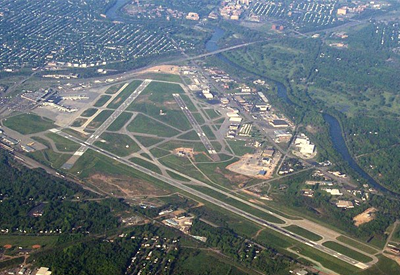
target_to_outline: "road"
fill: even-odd
[[[127,108],[141,93],[150,83],[153,80],[145,79],[134,92],[130,94],[128,98],[112,113],[110,117],[108,117],[104,123],[96,129],[96,130],[83,144],[80,142],[81,146],[74,154],[62,167],[64,169],[70,169],[75,163],[79,158],[81,156],[85,153],[87,149],[87,145],[92,145],[101,135]]]
[[[191,112],[188,108],[186,104],[183,100],[179,94],[173,94],[173,96],[176,101],[178,105],[182,110],[185,115],[186,116],[201,140],[209,154],[217,154],[217,153],[207,136],[205,134],[201,127],[196,120]]]
[[[86,150],[89,148],[96,152],[111,158],[127,166],[149,175],[170,185],[213,204],[262,226],[267,227],[273,230],[322,252],[326,253],[358,268],[363,269],[369,268],[371,264],[366,264],[362,263],[324,246],[311,241],[301,236],[291,232],[283,228],[278,225],[260,218],[241,209],[219,200],[190,187],[187,185],[169,177],[156,173],[146,168],[131,162],[129,160],[123,159],[112,153],[106,151],[91,144],[85,144]],[[77,138],[54,128],[52,132],[53,132],[74,142],[82,142]],[[210,186],[203,183],[203,185],[223,194],[226,192],[224,192],[218,189],[211,188]],[[272,215],[273,215],[272,211],[266,211]],[[226,194],[232,197],[233,196],[227,193]]]

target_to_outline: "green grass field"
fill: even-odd
[[[352,258],[358,261],[365,263],[372,261],[372,258],[369,257],[365,255],[355,251],[349,248],[332,241],[327,241],[329,242],[324,242],[323,245],[324,246],[334,250],[342,254]]]
[[[354,275],[357,271],[361,270],[357,268],[338,259],[332,256],[314,249],[305,245],[298,243],[292,250],[298,251],[302,255],[310,258],[320,263],[325,267],[342,275]]]
[[[97,128],[106,121],[108,117],[110,117],[113,112],[114,111],[108,110],[103,110],[89,123],[88,127],[89,129],[93,129]]]
[[[205,134],[209,139],[210,140],[215,140],[216,138],[210,127],[207,125],[205,125],[201,127]]]
[[[226,142],[231,146],[231,147],[234,152],[233,153],[239,156],[242,156],[248,153],[252,153],[254,152],[254,148],[250,147],[245,147],[245,143],[244,141],[236,140],[230,140]]]
[[[152,119],[140,114],[138,114],[132,122],[127,126],[127,130],[131,132],[142,133],[149,134],[161,137],[169,137],[177,135],[179,132],[171,128]]]
[[[358,274],[363,275],[388,275],[400,274],[400,266],[394,261],[388,258],[383,255],[379,255],[377,256],[379,260],[377,264],[376,264],[370,268],[361,272],[356,273]]]
[[[206,181],[206,178],[186,159],[188,158],[178,157],[174,155],[169,155],[159,159],[160,162],[166,166],[179,172],[186,175],[190,175],[190,177],[203,181]]]
[[[112,97],[109,95],[102,95],[95,103],[93,106],[96,107],[101,107]]]
[[[124,127],[127,122],[131,119],[132,115],[132,113],[123,112],[108,128],[107,130],[112,131],[118,131]]]
[[[7,244],[9,244],[15,247],[32,248],[33,245],[40,245],[43,247],[49,247],[54,246],[57,241],[58,237],[59,236],[38,236],[18,235],[0,235],[0,247],[2,247]]]
[[[130,95],[137,89],[142,82],[143,81],[135,80],[134,80],[122,91],[113,99],[113,101],[108,104],[107,107],[111,109],[117,109],[129,96]]]
[[[218,254],[210,251],[204,251],[194,250],[190,248],[184,248],[181,253],[182,253],[175,263],[174,273],[178,274],[182,274],[201,275],[205,274],[212,275],[217,275],[228,274],[230,275],[259,274],[254,271],[244,268],[240,265],[240,269],[234,266],[237,265],[231,261],[226,257],[222,257]],[[211,263],[213,264],[206,264]]]
[[[187,95],[183,95],[182,93],[181,97],[190,111],[192,112],[196,112],[198,111],[194,104],[193,103]]]
[[[174,84],[155,82],[151,82],[146,88],[138,98],[138,99],[129,106],[128,110],[146,114],[171,126],[183,130],[187,130],[191,129],[191,125],[175,101],[173,94],[176,93],[182,93],[184,92],[180,85]],[[160,115],[160,109],[165,113],[165,115]]]
[[[50,149],[44,149],[46,150],[37,151],[30,153],[26,154],[30,157],[34,159],[43,164],[53,168],[59,169],[72,155],[68,154],[61,154],[57,153]]]
[[[95,152],[89,149],[82,157],[81,156],[72,168],[71,168],[70,172],[76,175],[81,179],[85,179],[94,174],[97,173],[121,177],[131,177],[133,186],[135,183],[134,179],[139,179],[147,181],[149,185],[153,185],[157,188],[168,191],[174,193],[179,190],[161,181],[156,178],[141,172],[137,170],[122,164],[110,158]]]
[[[53,133],[47,133],[46,136],[52,140],[53,140],[58,150],[64,152],[74,152],[79,149],[80,145],[70,140]]]
[[[3,124],[7,127],[20,133],[25,135],[28,134],[32,134],[45,131],[55,127],[55,125],[53,121],[47,118],[41,117],[35,114],[21,114],[3,120]]]
[[[359,242],[355,241],[354,240],[344,236],[339,236],[337,239],[337,240],[352,246],[356,248],[366,252],[366,253],[373,254],[377,253],[378,251],[369,246],[363,244]]]
[[[94,108],[88,108],[90,109],[86,109],[81,115],[83,117],[90,117],[94,115],[96,113],[98,109]]]
[[[152,137],[140,136],[136,135],[135,137],[143,146],[148,147],[149,147],[158,143],[162,141],[164,139]]]
[[[218,113],[213,109],[206,109],[204,110],[210,118],[211,119],[215,119],[221,116],[219,113]]]
[[[180,139],[189,140],[196,140],[196,141],[200,140],[198,134],[193,129],[192,131],[185,133],[187,134],[183,134],[177,137]]]
[[[171,171],[167,171],[167,173],[170,177],[175,179],[178,180],[182,181],[189,182],[190,180],[175,173]]]
[[[86,124],[87,119],[83,118],[77,118],[72,124],[71,126],[74,127],[81,127],[85,122]]]
[[[95,145],[105,150],[115,154],[122,157],[127,156],[135,152],[139,151],[140,148],[129,136],[121,134],[113,133],[103,133],[95,143]],[[103,140],[107,141],[105,142],[101,141]]]
[[[148,169],[154,172],[161,174],[161,170],[155,165],[154,164],[140,158],[134,157],[129,159],[130,161]]]
[[[108,88],[105,93],[108,94],[114,94],[125,84],[116,84],[118,85],[114,85]]]
[[[200,125],[204,124],[205,122],[205,121],[201,114],[197,112],[193,112],[192,114],[193,116],[199,124]]]
[[[299,227],[295,225],[292,225],[284,228],[294,233],[304,237],[312,241],[318,241],[322,239],[320,236],[303,228]]]

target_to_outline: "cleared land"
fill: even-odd
[[[3,120],[3,124],[7,127],[20,133],[25,135],[32,134],[45,131],[55,127],[55,125],[53,121],[47,118],[41,117],[37,115],[33,114],[20,114],[22,115],[17,115]]]

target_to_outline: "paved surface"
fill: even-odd
[[[113,113],[112,113],[101,126],[97,128],[95,132],[83,143],[79,142],[81,146],[74,154],[62,167],[64,169],[70,169],[80,157],[85,153],[88,148],[87,146],[93,144],[99,137],[126,109],[141,93],[146,87],[150,84],[151,80],[147,79],[142,82],[142,83]],[[56,133],[58,130],[49,130]]]
[[[207,150],[209,154],[217,154],[217,153],[207,136],[205,134],[201,127],[188,108],[186,104],[180,96],[179,94],[173,94],[173,96],[177,103],[184,113],[193,127],[193,128],[197,133],[200,139],[204,145]]]

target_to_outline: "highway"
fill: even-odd
[[[173,96],[176,101],[178,105],[182,110],[185,115],[186,116],[201,140],[209,154],[217,154],[217,153],[207,136],[205,134],[201,127],[196,120],[191,112],[188,108],[186,104],[183,100],[179,94],[173,94]]]
[[[110,117],[108,117],[104,123],[99,127],[96,130],[84,143],[80,142],[81,146],[74,154],[62,167],[64,169],[70,169],[79,158],[81,156],[85,153],[87,149],[87,145],[92,145],[101,135],[127,108],[141,93],[146,87],[150,84],[151,80],[145,79],[134,92],[130,94],[128,98],[112,113]]]
[[[370,267],[370,265],[355,260],[331,249],[302,237],[283,228],[276,224],[267,221],[245,211],[201,192],[186,185],[178,181],[152,171],[146,168],[131,162],[128,160],[123,159],[116,155],[90,144],[85,144],[86,150],[89,148],[96,152],[111,158],[127,166],[135,169],[141,172],[151,176],[168,184],[218,206],[233,213],[251,221],[262,226],[267,227],[273,230],[293,239],[320,251],[330,255],[358,268],[363,269]],[[77,143],[81,143],[81,140],[57,129],[53,129],[52,132]],[[209,187],[205,183],[204,186]],[[223,193],[219,189],[218,192]]]

